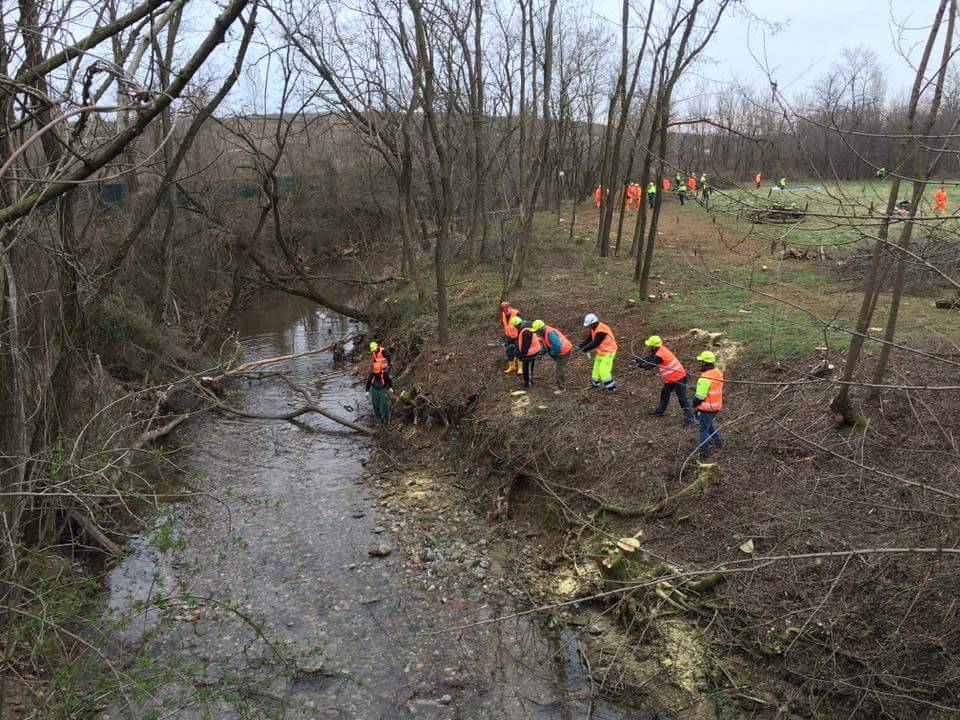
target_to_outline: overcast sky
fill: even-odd
[[[903,23],[911,29],[900,42],[909,50],[926,39],[926,28],[936,7],[934,0],[746,0],[744,5],[751,13],[768,21],[782,23],[782,29],[776,32],[736,11],[725,18],[707,53],[710,61],[700,67],[699,72],[711,79],[725,82],[738,81],[766,85],[765,76],[750,53],[762,60],[765,54],[781,91],[788,95],[807,87],[824,75],[839,57],[844,47],[869,46],[877,52],[886,73],[888,91],[895,93],[908,89],[912,81],[913,72],[904,60],[893,51],[899,32],[894,22]],[[595,8],[615,23],[619,22],[619,0],[596,0]]]

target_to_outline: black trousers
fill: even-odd
[[[524,383],[524,387],[531,387],[533,384],[533,379],[534,367],[537,356],[522,358],[522,371]]]
[[[692,421],[692,410],[687,395],[686,377],[675,383],[663,383],[659,402],[654,412],[661,413],[666,411],[671,395],[676,394],[679,403],[684,413],[684,419],[685,423]]]

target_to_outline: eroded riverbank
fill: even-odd
[[[140,718],[155,710],[163,717],[190,718],[558,718],[642,718],[650,715],[634,709],[614,707],[591,697],[591,681],[581,664],[576,633],[569,625],[552,630],[530,615],[482,625],[476,623],[513,613],[514,606],[495,553],[485,539],[486,525],[465,507],[448,507],[442,520],[450,536],[428,556],[410,540],[419,520],[362,477],[374,445],[320,417],[300,423],[240,421],[212,415],[191,421],[173,440],[176,460],[209,496],[178,507],[158,538],[147,538],[111,576],[111,604],[117,617],[130,617],[116,633],[130,678],[126,700],[104,711],[103,718]],[[299,301],[279,299],[268,308],[246,314],[240,327],[246,360],[319,347],[350,332],[350,323]],[[348,367],[336,365],[330,353],[297,359],[286,367],[294,381],[316,390],[325,408],[354,419],[366,413],[366,398]],[[268,379],[247,384],[231,402],[247,412],[275,412],[300,403],[285,383]],[[457,572],[437,572],[446,564]]]

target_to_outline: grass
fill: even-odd
[[[715,274],[714,283],[694,285],[690,290],[676,294],[654,306],[651,316],[654,323],[683,325],[725,332],[731,339],[746,344],[746,355],[757,358],[770,355],[779,360],[792,360],[810,354],[812,350],[825,344],[834,349],[844,349],[849,343],[849,335],[840,331],[827,329],[825,323],[803,312],[771,299],[764,299],[757,296],[736,272]],[[725,280],[731,284],[716,281]]]
[[[887,203],[890,184],[890,179],[883,181],[796,182],[785,194],[775,191],[768,195],[769,186],[765,184],[758,192],[751,187],[718,189],[711,204],[725,226],[743,233],[753,233],[769,242],[786,236],[790,246],[799,249],[823,247],[830,257],[841,257],[855,250],[873,246],[871,235],[875,235]],[[739,216],[744,207],[767,204],[771,202],[793,205],[815,215],[795,227],[787,225],[754,225]],[[924,237],[945,229],[956,234],[960,229],[960,217],[954,216],[915,231],[915,242],[921,243]],[[920,218],[933,219],[931,195],[934,189],[930,186],[921,201]],[[909,185],[901,184],[900,199],[909,199],[912,191]]]
[[[714,216],[693,204],[681,211],[672,205],[664,211],[662,244],[655,257],[650,291],[667,290],[669,297],[646,305],[652,333],[659,327],[697,327],[726,333],[731,339],[744,343],[747,358],[771,357],[787,363],[814,353],[816,348],[826,346],[835,351],[845,351],[860,301],[860,291],[833,271],[832,264],[769,257],[767,240],[757,238],[738,244],[742,235],[726,234],[726,247],[718,242],[713,219],[723,226],[731,216]],[[572,242],[566,225],[557,226],[553,213],[540,214],[535,220],[529,267],[522,292],[512,295],[527,300],[519,305],[533,314],[560,301],[594,302],[597,297],[605,298],[599,308],[624,306],[628,298],[637,299],[637,286],[632,280],[634,258],[599,258],[594,245],[595,230],[587,208]],[[459,259],[450,262],[448,295],[450,327],[490,334],[504,275],[495,262],[472,264]],[[898,340],[918,344],[960,334],[960,314],[935,310],[928,298],[906,297],[902,309]],[[399,317],[390,325],[432,324],[435,302],[417,306],[408,287],[393,304]],[[848,196],[860,191],[858,203],[868,202],[870,187],[861,183],[849,183],[842,189]],[[886,300],[882,299],[874,322],[882,325]],[[703,245],[703,257],[692,254],[693,244]],[[817,196],[815,191],[807,191],[798,197]],[[565,328],[576,335],[580,328]]]

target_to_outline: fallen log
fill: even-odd
[[[251,419],[291,421],[306,414],[314,412],[358,432],[368,435],[373,434],[371,430],[365,427],[315,405],[309,403],[287,413],[273,415],[250,413],[232,407],[222,402],[215,403],[218,408],[235,415]]]
[[[123,555],[122,549],[107,536],[91,519],[77,511],[71,510],[68,514],[70,518],[79,524],[87,534],[97,542],[103,550],[110,554],[118,557]]]
[[[935,307],[939,309],[954,310],[960,310],[960,297],[940,300],[935,301]]]
[[[235,415],[252,419],[291,421],[303,415],[313,412],[358,432],[368,435],[374,434],[371,430],[346,418],[342,417],[319,406],[307,389],[296,383],[284,374],[278,376],[295,391],[303,396],[306,402],[303,406],[285,413],[272,415],[268,414],[251,413],[237,409],[219,400],[213,392],[201,386],[202,390],[213,403],[220,409]]]
[[[689,494],[704,492],[711,481],[715,479],[718,472],[718,466],[714,464],[700,464],[698,472],[698,476],[692,483],[672,494],[665,497],[656,503],[632,508],[608,503],[601,504],[600,509],[604,511],[628,517],[650,517],[660,514],[670,506]]]
[[[334,350],[337,346],[343,343],[352,336],[348,336],[330,345],[324,347],[288,354],[266,358],[245,363],[224,372],[217,376],[210,378],[209,382],[214,383],[218,382],[225,378],[235,376],[263,366],[280,362],[330,351]]]

